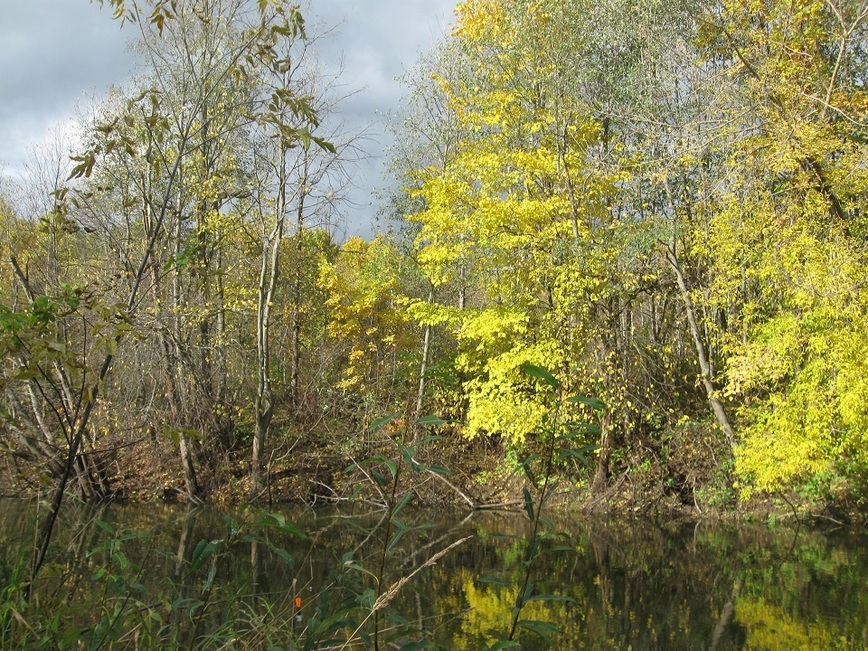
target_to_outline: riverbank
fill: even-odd
[[[286,436],[269,452],[262,489],[254,493],[250,480],[248,450],[243,447],[212,452],[201,446],[195,451],[202,496],[195,499],[187,492],[175,445],[170,441],[147,438],[99,455],[100,483],[108,488],[104,498],[139,503],[159,501],[172,503],[205,502],[222,508],[251,503],[266,505],[288,504],[337,505],[358,501],[374,505],[385,502],[384,486],[373,466],[384,463],[400,472],[401,490],[412,493],[412,503],[421,507],[456,507],[475,510],[522,510],[527,479],[514,455],[493,439],[469,441],[459,436],[448,436],[413,447],[416,457],[404,458],[391,439],[379,437],[318,436]],[[593,452],[587,452],[587,467],[579,463],[552,470],[552,484],[558,483],[548,500],[548,507],[559,511],[636,517],[766,521],[813,520],[834,526],[866,527],[868,515],[856,505],[794,494],[755,497],[740,501],[734,481],[720,472],[705,478],[674,476],[669,467],[648,461],[626,465],[613,474],[603,490],[591,491]],[[0,478],[0,495],[29,498],[52,488],[57,480],[26,459],[9,457]]]

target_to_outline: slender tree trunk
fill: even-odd
[[[185,485],[188,496],[193,500],[198,502],[201,498],[201,490],[198,484],[189,436],[182,430],[179,434],[179,453],[185,480]]]
[[[256,497],[262,488],[261,466],[263,450],[267,434],[273,414],[273,401],[270,377],[270,305],[277,276],[278,251],[282,237],[283,220],[279,218],[272,233],[263,244],[263,258],[260,272],[257,315],[257,392],[255,400],[255,408],[256,418],[252,449],[251,470],[252,497]]]
[[[695,311],[685,279],[674,250],[674,244],[669,243],[666,250],[667,259],[674,273],[684,304],[690,332],[693,339],[701,372],[701,377],[706,394],[714,416],[728,440],[730,446],[734,446],[734,432],[723,406],[716,395],[716,388],[713,381],[711,367],[700,329],[695,315]]]
[[[287,170],[286,151],[282,146],[278,165],[279,183],[275,213],[274,225],[271,231],[263,234],[262,255],[258,288],[257,315],[257,392],[255,400],[256,417],[251,459],[251,497],[255,498],[262,492],[262,459],[264,447],[274,410],[270,373],[270,338],[271,306],[279,273],[279,255],[285,227]]]
[[[432,331],[432,326],[427,323],[424,328],[422,351],[417,392],[414,410],[413,427],[413,443],[416,444],[419,438],[420,429],[418,425],[418,421],[421,416],[426,386],[429,355]],[[434,298],[434,288],[432,283],[429,288],[428,298],[427,301],[429,305],[433,304]]]
[[[228,369],[226,338],[226,320],[225,291],[223,267],[223,252],[222,247],[218,252],[218,272],[216,278],[216,311],[215,332],[217,344],[214,350],[214,355],[216,362],[215,372],[217,376],[216,388],[214,398],[217,405],[225,405],[227,393]],[[222,436],[227,439],[231,434],[231,421],[229,417],[223,416],[218,424]]]
[[[293,405],[297,406],[299,401],[300,367],[301,306],[302,264],[302,257],[304,253],[304,227],[306,188],[308,181],[308,162],[306,156],[303,162],[304,170],[300,184],[296,225],[296,255],[294,276],[293,280],[291,314],[291,360],[290,395]]]
[[[201,491],[197,480],[190,439],[183,426],[190,420],[190,401],[186,383],[183,341],[179,311],[183,301],[180,272],[175,268],[172,275],[172,326],[171,359],[173,363],[168,376],[170,380],[170,394],[174,403],[178,408],[174,416],[175,421],[172,425],[178,429],[179,458],[184,475],[185,485],[188,495],[192,500],[197,501],[201,498]],[[177,219],[174,231],[174,255],[177,260],[181,254],[181,220]]]
[[[600,441],[597,460],[597,464],[593,481],[591,487],[591,493],[594,495],[600,495],[608,486],[610,460],[613,447],[612,434],[612,420],[611,415],[608,411],[602,416]]]
[[[676,254],[676,243],[673,229],[673,234],[669,242],[664,244],[667,260],[673,270],[685,308],[689,329],[694,343],[701,372],[701,377],[712,412],[728,441],[730,447],[734,447],[734,432],[725,410],[722,404],[717,397],[710,361],[698,323],[687,283]],[[665,188],[673,215],[677,218],[678,210],[668,178],[665,180]]]
[[[597,316],[593,318],[599,331],[596,367],[602,369],[603,401],[617,395],[624,379],[616,374],[621,372],[621,364],[618,358],[618,331],[620,327],[620,316],[622,309],[618,296],[610,296],[604,301],[594,306]],[[592,495],[601,495],[608,486],[610,475],[610,463],[612,454],[615,448],[616,421],[613,409],[606,407],[601,415],[600,434],[596,468],[591,487]]]

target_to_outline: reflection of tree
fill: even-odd
[[[856,640],[848,641],[837,636],[821,621],[811,622],[787,612],[779,606],[768,603],[762,599],[740,599],[735,607],[736,619],[747,631],[746,649],[760,649],[768,651],[811,651],[820,649],[831,651],[838,649],[854,650],[863,648],[861,643],[857,644]]]
[[[610,568],[609,549],[608,543],[600,536],[592,535],[590,539],[596,563],[597,573],[595,581],[599,588],[600,604],[600,615],[603,621],[607,623],[609,614],[613,612],[612,603],[612,598],[613,588]]]
[[[863,589],[868,575],[868,551],[851,540],[837,541],[815,532],[801,532],[795,545],[791,535],[762,528],[730,528],[706,523],[660,527],[648,521],[632,522],[556,523],[572,533],[573,552],[542,555],[537,574],[540,592],[569,595],[573,603],[530,601],[525,617],[557,624],[561,632],[550,649],[709,649],[713,651],[807,649],[862,649],[868,618],[868,597]],[[474,541],[439,560],[438,565],[390,604],[395,616],[419,623],[442,648],[471,651],[488,647],[508,624],[522,570],[522,550],[528,531],[526,522],[512,514],[477,513],[465,522],[409,511],[406,519],[416,525],[429,521],[431,528],[406,537],[405,555],[399,555],[386,580],[390,582],[447,540],[475,533]],[[355,549],[357,558],[366,559],[377,544],[367,536],[378,520],[377,514],[342,518],[308,511],[287,515],[309,533],[310,541],[284,538],[276,531],[261,532],[260,544],[240,544],[221,558],[217,573],[222,601],[214,603],[209,627],[239,618],[239,605],[252,618],[264,613],[264,597],[274,612],[291,613],[288,599],[300,592],[304,598],[299,635],[318,609],[337,608],[354,598],[347,578],[340,579],[342,553]],[[100,592],[94,574],[106,558],[88,553],[100,544],[104,533],[94,523],[95,515],[115,528],[153,532],[148,537],[125,540],[123,550],[134,566],[147,564],[142,580],[148,595],[172,595],[172,601],[196,594],[202,583],[187,572],[195,541],[218,539],[226,536],[225,514],[212,509],[189,510],[151,506],[123,507],[112,505],[100,511],[73,505],[67,510],[50,559],[61,575],[46,574],[43,581],[56,581],[70,622],[92,622],[92,608]],[[0,523],[23,522],[27,517],[0,504]],[[295,570],[273,555],[268,545],[283,547],[295,560]],[[0,539],[9,550],[15,545],[12,528],[0,525]],[[182,628],[187,617],[181,608],[165,621]],[[524,651],[546,646],[530,636],[522,640]],[[478,582],[483,575],[502,579],[507,585]]]
[[[184,514],[181,520],[181,530],[178,539],[177,551],[175,555],[175,564],[173,577],[177,580],[181,578],[184,568],[185,560],[189,557],[188,550],[189,543],[197,509],[193,503],[186,505]]]
[[[741,580],[736,580],[730,600],[726,602],[717,620],[713,633],[710,646],[708,651],[716,651],[723,637],[724,632],[729,626],[732,620],[735,608],[735,603],[741,587]]]

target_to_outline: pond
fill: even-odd
[[[494,648],[548,649],[676,649],[731,650],[868,649],[868,538],[863,532],[814,530],[796,526],[726,525],[710,521],[596,520],[563,517],[548,524],[545,535],[534,536],[526,515],[508,512],[404,512],[390,527],[383,511],[286,508],[272,514],[165,505],[67,505],[51,556],[20,619],[8,616],[25,563],[36,510],[31,502],[0,500],[0,591],[6,603],[0,615],[0,648],[79,648],[115,648],[398,649],[439,648],[471,651]],[[513,610],[520,592],[530,598],[516,618]],[[522,621],[512,636],[521,646],[508,643],[514,620]],[[431,558],[466,537],[427,566]],[[372,614],[376,599],[388,602]]]

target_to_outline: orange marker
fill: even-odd
[[[301,609],[302,605],[302,599],[300,596],[296,596],[298,597],[295,597],[294,603],[296,610]]]

